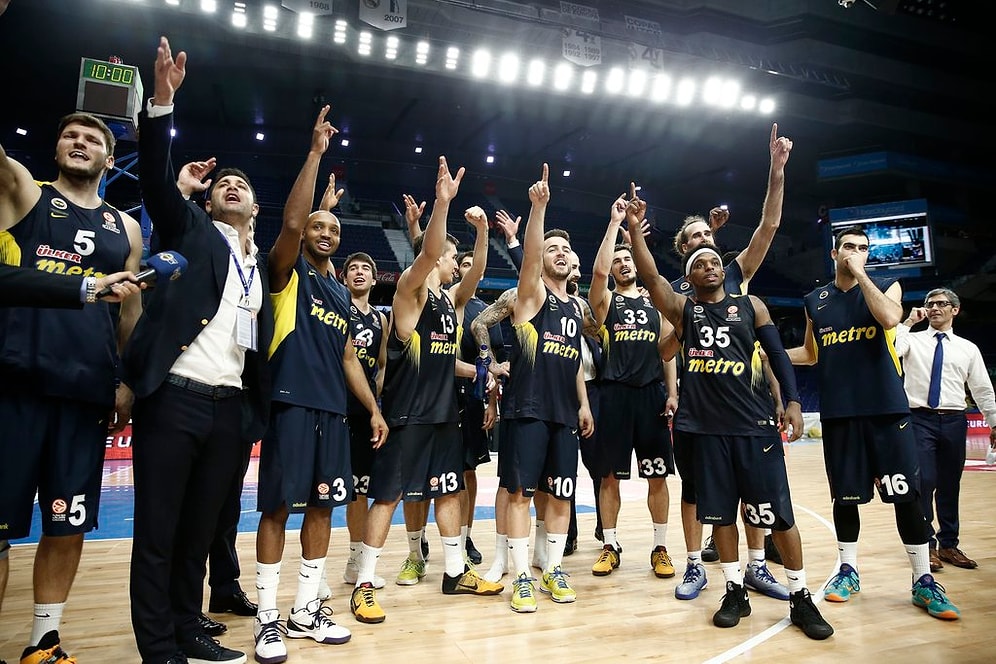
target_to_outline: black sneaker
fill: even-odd
[[[201,630],[207,635],[213,637],[223,635],[227,630],[227,626],[224,624],[214,620],[202,612],[198,618],[198,624]]]
[[[751,609],[746,589],[741,585],[736,584],[727,580],[726,587],[726,593],[723,598],[720,609],[713,616],[714,625],[725,628],[737,626],[741,618],[751,615]]]
[[[790,594],[790,619],[793,624],[799,626],[808,637],[815,640],[824,640],[834,633],[833,628],[825,621],[812,601],[811,595],[807,588]]]
[[[779,565],[783,564],[781,556],[775,544],[771,535],[770,534],[765,536],[764,540],[765,550],[765,559]]]
[[[466,540],[466,544],[465,548],[467,556],[471,563],[476,565],[481,564],[483,558],[481,552],[476,547],[472,539],[468,536]]]
[[[713,537],[709,536],[706,541],[701,553],[701,558],[703,562],[715,562],[719,561],[719,555],[714,543]]]
[[[577,539],[571,539],[566,542],[563,556],[568,556],[572,554],[577,551]]]
[[[224,647],[216,640],[205,635],[199,635],[193,639],[179,644],[181,650],[186,657],[189,664],[209,664],[215,662],[223,662],[229,664],[244,664],[247,660],[245,653]]]

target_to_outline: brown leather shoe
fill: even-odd
[[[978,567],[977,562],[969,558],[958,548],[940,548],[938,551],[938,557],[943,561],[951,564],[957,567],[968,569],[973,569]]]
[[[943,564],[938,555],[937,548],[929,548],[929,565],[931,573],[935,573],[943,569]]]

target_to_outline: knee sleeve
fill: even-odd
[[[834,502],[833,507],[833,518],[838,542],[857,542],[860,529],[860,519],[857,505],[847,505]]]
[[[929,538],[925,517],[919,501],[915,500],[895,504],[895,511],[897,528],[903,543],[909,545],[917,545],[926,543]]]

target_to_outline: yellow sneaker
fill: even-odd
[[[404,562],[396,580],[397,585],[407,586],[416,585],[426,575],[425,562],[421,560],[414,560],[409,556]]]
[[[537,602],[535,596],[533,583],[534,579],[523,573],[513,582],[513,589],[511,601],[511,609],[516,612],[523,613],[529,613],[537,611]]]
[[[658,546],[652,551],[650,559],[652,568],[656,577],[661,578],[670,578],[675,576],[675,570],[665,546]]]
[[[619,567],[621,560],[620,552],[614,548],[611,544],[604,545],[600,555],[592,567],[592,574],[595,576],[606,576],[612,573],[614,569]]]
[[[64,652],[61,648],[59,634],[54,630],[45,634],[37,645],[25,649],[20,660],[20,664],[76,664],[77,660]]]
[[[358,621],[363,623],[374,624],[384,622],[386,615],[377,601],[376,596],[376,591],[371,583],[367,582],[355,588],[352,593],[350,601],[350,609]]]
[[[568,574],[562,571],[561,567],[557,566],[551,571],[544,573],[542,577],[542,581],[539,589],[543,592],[550,594],[552,600],[558,603],[570,603],[576,601],[576,593],[570,586],[567,581]]]
[[[444,573],[442,583],[442,594],[468,594],[486,596],[500,594],[505,588],[502,584],[488,581],[479,576],[473,568],[469,568],[460,576],[452,577]]]

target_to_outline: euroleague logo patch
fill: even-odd
[[[330,492],[330,486],[326,483],[323,482],[317,485],[317,490],[320,499],[327,499]]]
[[[53,514],[61,515],[65,513],[67,509],[67,504],[64,500],[60,499],[55,499],[52,504],[52,510]]]
[[[102,227],[107,230],[115,233],[120,235],[120,231],[117,225],[116,220],[113,214],[107,211],[105,211],[102,216],[104,221]]]

